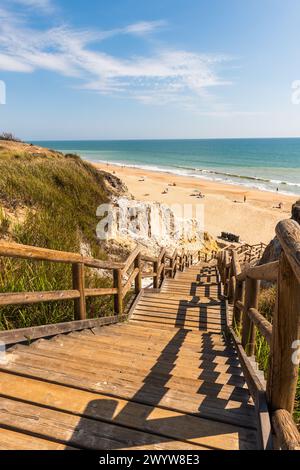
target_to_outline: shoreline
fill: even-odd
[[[267,243],[274,237],[276,225],[280,220],[290,218],[292,204],[300,197],[245,187],[237,185],[190,176],[183,176],[168,172],[149,170],[112,163],[94,162],[89,160],[90,164],[101,170],[114,174],[122,180],[135,199],[148,202],[158,202],[168,204],[204,204],[204,230],[208,232],[215,237],[219,236],[222,231],[234,233],[241,236],[241,240],[251,244],[262,242]],[[203,194],[204,198],[194,197],[199,191]],[[282,209],[278,207],[282,202]]]
[[[245,176],[221,172],[214,170],[197,170],[192,168],[190,169],[186,168],[186,170],[197,171],[201,174],[185,174],[179,170],[178,171],[161,167],[152,167],[145,164],[145,166],[136,164],[137,165],[120,162],[112,162],[105,160],[92,161],[86,156],[81,158],[83,158],[93,165],[108,165],[136,170],[140,170],[146,172],[161,173],[186,178],[190,178],[198,180],[203,180],[208,182],[217,183],[242,188],[246,191],[251,190],[264,192],[297,198],[300,198],[300,193],[298,194],[286,191],[274,190],[266,188],[258,188],[250,184],[242,184],[241,182],[227,181],[220,178],[215,178],[202,175],[205,174],[209,174],[220,175],[253,181],[265,183],[271,183],[275,184],[274,180],[269,180],[257,177]],[[282,181],[276,181],[277,185],[290,185],[292,184]]]

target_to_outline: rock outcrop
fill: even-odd
[[[208,234],[203,231],[203,226],[201,216],[197,217],[197,214],[187,214],[175,211],[166,205],[155,202],[145,202],[132,199],[126,196],[116,197],[114,203],[105,214],[97,214],[101,217],[103,215],[97,229],[97,234],[99,239],[106,240],[106,243],[113,245],[117,243],[131,250],[138,243],[145,254],[152,256],[157,256],[162,247],[166,247],[171,254],[177,247],[185,248],[194,251],[201,249],[208,251],[219,249],[216,241]]]

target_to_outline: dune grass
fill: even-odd
[[[24,244],[74,252],[79,252],[83,243],[90,250],[90,254],[99,259],[105,259],[106,255],[96,238],[96,226],[99,221],[96,216],[96,208],[102,203],[107,202],[109,197],[101,174],[90,165],[74,155],[65,156],[58,154],[36,156],[26,152],[10,152],[0,147],[0,236]],[[48,290],[61,290],[71,288],[71,266],[53,263],[24,261],[0,258],[0,291],[5,292],[14,292]],[[73,301],[66,301],[23,307],[7,307],[0,309],[0,329],[8,329],[73,320]],[[91,317],[112,313],[112,302],[110,298],[88,300],[88,309]],[[98,287],[111,285],[111,278],[101,278],[89,269],[86,274],[88,287]],[[18,222],[13,217],[19,211],[24,215]]]
[[[272,287],[261,290],[259,301],[259,311],[263,314],[266,319],[272,323],[273,316],[273,312],[275,308],[276,296],[276,287]],[[264,371],[266,377],[267,375],[269,361],[270,349],[264,337],[257,331],[256,344],[256,356],[260,369]],[[294,416],[295,421],[299,428],[300,424],[300,371],[299,369],[298,381],[298,385],[296,394]]]
[[[261,289],[259,297],[259,304],[258,308],[260,313],[271,323],[273,322],[273,313],[275,308],[276,296],[276,285],[271,287]],[[259,369],[263,371],[266,379],[268,373],[270,354],[270,348],[268,344],[263,335],[262,336],[257,328],[256,333],[256,345],[255,352],[256,360],[259,366]],[[300,370],[299,370],[297,390],[295,400],[294,419],[299,429],[300,427]],[[238,335],[241,337],[241,327],[234,326]]]

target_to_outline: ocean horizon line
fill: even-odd
[[[49,138],[35,139],[24,139],[24,142],[28,142],[34,144],[52,142],[121,142],[144,141],[206,141],[243,140],[296,140],[300,139],[300,136],[290,137],[270,137],[226,137],[188,138],[99,138],[95,138],[73,139],[68,138],[60,139]]]
[[[108,163],[149,170],[175,174],[190,177],[200,178],[259,190],[296,196],[300,195],[300,138],[271,138],[243,139],[203,139],[113,140],[76,140],[54,141],[34,141],[33,143],[66,153],[76,154],[86,160],[96,163]]]

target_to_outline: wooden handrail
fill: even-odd
[[[296,221],[292,220],[285,220],[280,222],[279,222],[276,228],[276,234],[292,268],[297,279],[300,283],[300,234],[299,225]]]
[[[48,249],[0,241],[0,256],[30,260],[45,261],[70,264],[81,263],[88,267],[107,270],[118,269],[124,268],[124,263],[110,262],[99,260],[89,257],[84,256],[78,253],[67,252]]]
[[[275,432],[277,440],[277,444],[276,447],[283,450],[300,450],[300,435],[294,422],[292,415],[287,411],[283,409],[277,409],[273,414],[272,418],[272,422]]]
[[[74,300],[74,319],[83,321],[87,318],[86,305],[86,298],[110,295],[114,295],[114,310],[116,314],[122,315],[124,298],[130,290],[133,283],[135,284],[135,295],[139,293],[142,288],[142,277],[153,277],[153,287],[160,287],[167,272],[170,277],[175,277],[177,267],[183,270],[182,259],[189,262],[186,250],[180,256],[176,249],[172,255],[166,253],[166,249],[162,248],[157,258],[141,254],[140,248],[136,247],[124,262],[115,262],[99,260],[76,253],[54,250],[8,242],[0,240],[0,256],[38,261],[45,261],[59,263],[71,264],[72,270],[73,289],[58,291],[43,292],[0,293],[0,306],[19,305],[28,305],[43,302]],[[113,287],[90,289],[85,287],[85,267],[107,270],[113,271]],[[142,272],[142,262],[153,264],[153,270],[149,273]],[[127,273],[133,265],[133,269],[128,276]],[[170,264],[169,268],[166,264],[167,259]]]
[[[128,257],[124,264],[123,268],[122,268],[124,273],[126,273],[130,267],[131,267],[134,262],[134,261],[138,255],[139,255],[141,250],[140,249],[139,247],[136,247],[134,250]]]
[[[261,265],[252,267],[250,266],[245,269],[239,274],[236,277],[238,281],[245,281],[247,277],[257,280],[270,281],[277,281],[279,262],[275,261],[276,262],[272,262],[265,264]]]
[[[249,317],[258,328],[261,334],[265,337],[267,342],[269,346],[271,346],[272,330],[272,324],[266,320],[264,316],[260,314],[258,310],[253,308],[250,308],[247,313]]]
[[[282,448],[295,448],[299,446],[300,438],[296,427],[293,423],[292,418],[298,378],[299,363],[292,361],[292,345],[297,343],[300,338],[300,226],[295,220],[283,220],[276,226],[276,233],[282,249],[279,261],[253,266],[249,264],[241,267],[240,261],[249,263],[258,260],[266,246],[265,244],[249,245],[237,248],[230,246],[223,250],[217,257],[220,274],[224,287],[224,293],[228,302],[233,304],[233,328],[230,327],[231,336],[236,334],[233,329],[237,327],[241,334],[241,342],[239,346],[247,356],[254,356],[256,327],[265,338],[270,348],[269,370],[267,376],[266,394],[269,408],[273,414],[273,428]],[[276,307],[273,313],[273,325],[258,311],[258,298],[261,280],[277,284],[277,292]]]

